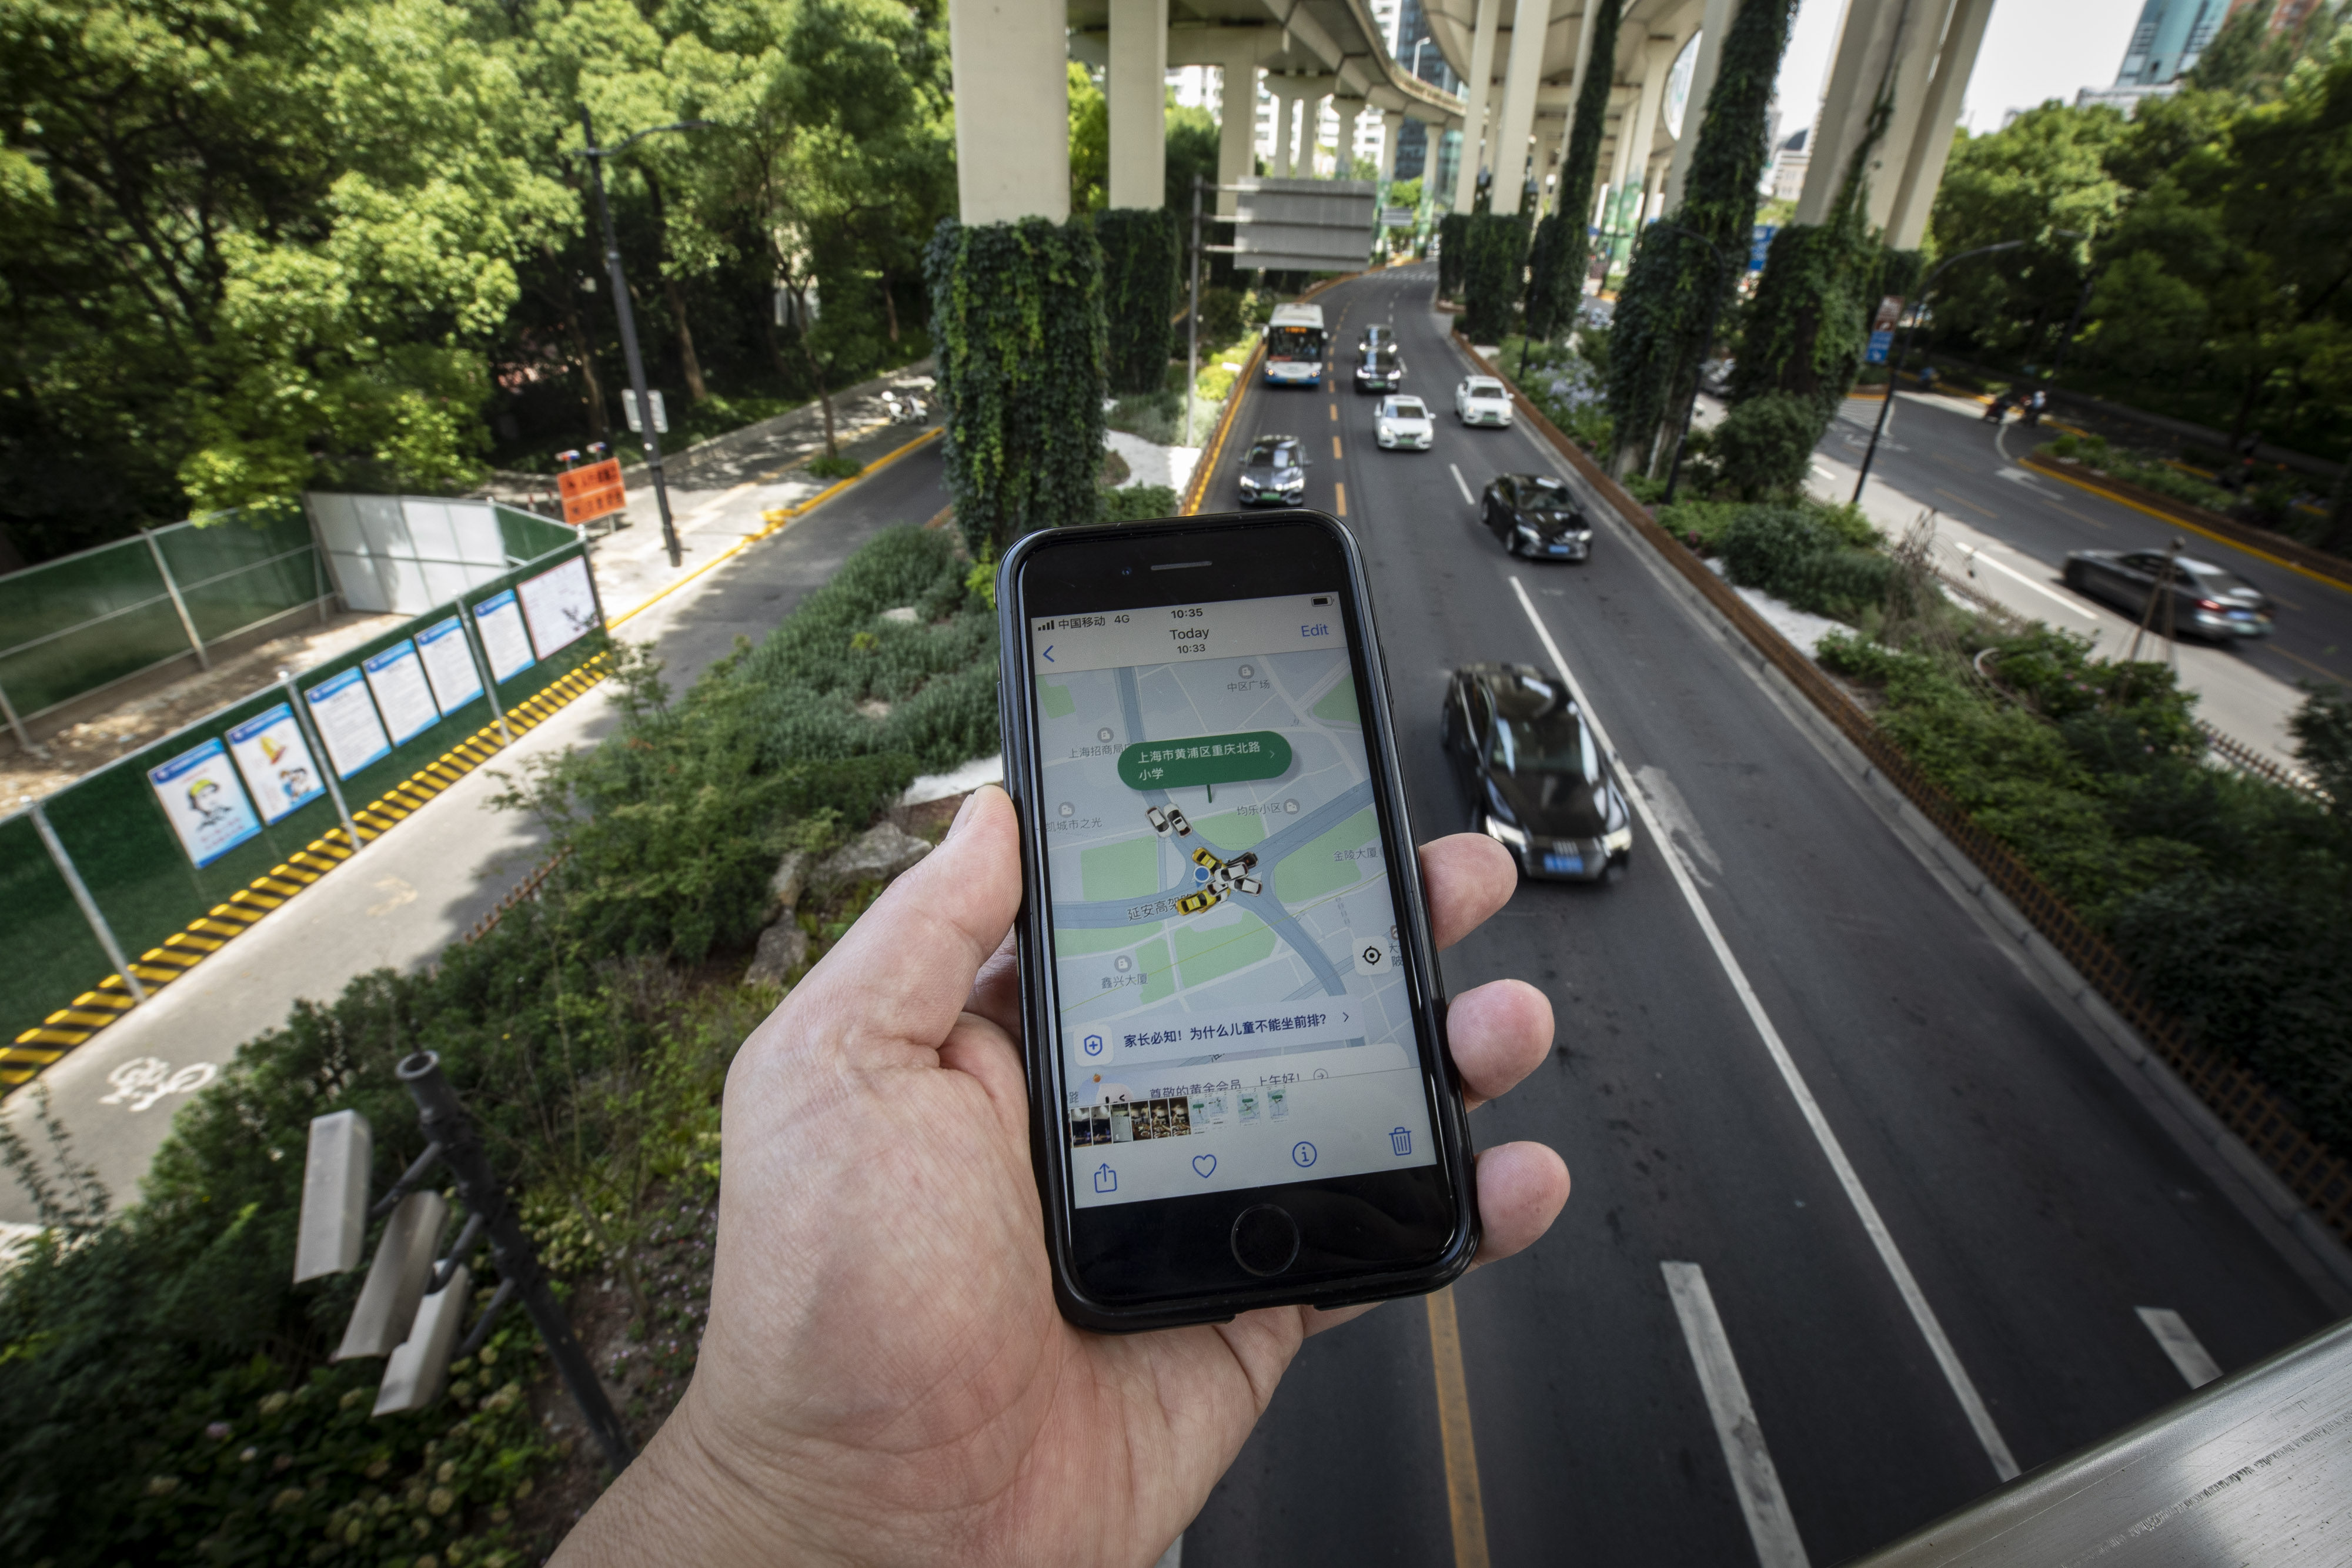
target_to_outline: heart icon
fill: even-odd
[[[1216,1158],[1214,1155],[1201,1155],[1193,1157],[1192,1161],[1192,1166],[1198,1175],[1204,1178],[1210,1176],[1215,1169]]]

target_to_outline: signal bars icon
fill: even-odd
[[[531,1247],[433,1051],[404,1058],[394,1071],[417,1103],[428,1146],[380,1200],[369,1205],[373,1133],[365,1116],[352,1109],[315,1117],[310,1124],[294,1271],[296,1284],[358,1268],[368,1228],[377,1218],[386,1222],[334,1361],[386,1356],[386,1371],[373,1412],[379,1416],[423,1410],[442,1396],[451,1360],[480,1349],[503,1307],[518,1297],[539,1330],[575,1404],[616,1474],[634,1457],[630,1441],[548,1283]],[[474,1289],[471,1259],[486,1239],[501,1283],[461,1343],[458,1333]],[[454,1178],[469,1216],[446,1254],[437,1256],[450,1209],[445,1197],[420,1185],[442,1164]]]

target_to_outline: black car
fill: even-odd
[[[1264,504],[1297,507],[1303,499],[1304,468],[1308,463],[1299,438],[1286,434],[1262,434],[1253,443],[1245,455],[1238,485],[1240,501],[1244,505]]]
[[[2156,602],[2147,624],[2158,632],[2177,632],[2224,643],[2267,636],[2273,631],[2271,599],[2224,567],[2186,556],[2169,556],[2160,549],[2123,552],[2085,550],[2069,553],[2063,572],[2064,582],[2074,591],[2108,602],[2137,621],[2148,614],[2152,598]],[[2168,583],[2171,602],[2168,609],[2160,586]]]
[[[1593,529],[1588,517],[1577,507],[1565,483],[1545,475],[1501,475],[1487,484],[1481,503],[1482,520],[1512,554],[1534,559],[1588,559]]]
[[[1354,371],[1354,385],[1359,393],[1392,392],[1402,387],[1404,369],[1399,350],[1391,343],[1360,351]]]
[[[1394,330],[1391,326],[1375,324],[1367,327],[1356,345],[1359,355],[1381,347],[1394,348],[1397,341]]]
[[[1455,671],[1450,679],[1443,723],[1444,745],[1473,800],[1472,824],[1510,850],[1525,875],[1539,878],[1599,882],[1610,865],[1626,863],[1633,841],[1629,806],[1593,732],[1564,682],[1536,668],[1511,664],[1477,664]]]

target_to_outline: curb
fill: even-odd
[[[1686,606],[1714,612],[1702,618],[1738,652],[1777,701],[1905,831],[1916,850],[1970,897],[2029,964],[2071,1004],[2078,1029],[2118,1073],[2135,1068],[2186,1124],[2165,1126],[2194,1158],[2202,1145],[2239,1180],[2223,1188],[2305,1278],[2352,1291],[2352,1249],[2288,1184],[2287,1172],[2260,1155],[2206,1095],[2191,1086],[2165,1051],[2150,1044],[1997,885],[1992,875],[1911,800],[1905,789],[1846,736],[1819,698],[1780,667],[1769,643],[1786,643],[1768,624],[1726,612],[1656,544],[1665,537],[1650,515],[1455,333],[1454,341],[1473,364],[1504,381],[1529,424],[1555,448],[1648,549],[1643,558]],[[2304,1138],[2305,1159],[2339,1164],[2314,1141]],[[2273,1121],[2294,1131],[2281,1113],[2270,1107],[2262,1132]],[[2304,1265],[2306,1260],[2323,1272],[2315,1276]],[[2300,1245],[2289,1251],[2285,1236]]]
[[[1227,397],[1211,444],[1204,445],[1178,515],[1201,516],[1212,476],[1217,467],[1244,393],[1254,385],[1254,373],[1265,352],[1263,333],[1243,365]],[[1302,292],[1296,302],[1307,301],[1340,283],[1362,277],[1363,273],[1351,273],[1327,279]]]
[[[402,821],[510,745],[496,719],[352,815],[361,831],[358,844],[339,825],[289,858],[130,962],[131,972],[151,993],[166,987]],[[0,1087],[17,1088],[133,1009],[136,1004],[121,975],[110,975],[0,1050]],[[610,655],[601,652],[504,713],[505,727],[516,737],[541,724],[604,679]]]

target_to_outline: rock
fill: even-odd
[[[888,882],[911,867],[930,852],[933,845],[888,821],[871,829],[826,859],[816,873],[814,885],[825,892],[861,882]]]
[[[789,915],[786,918],[764,929],[760,935],[754,956],[744,977],[744,985],[766,984],[782,988],[806,960],[810,937]]]
[[[795,908],[805,887],[815,857],[808,851],[794,851],[784,855],[772,877],[770,886],[772,913],[789,917]]]
[[[880,618],[886,621],[912,624],[919,622],[919,612],[914,606],[890,608],[880,612]]]

